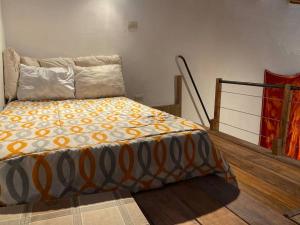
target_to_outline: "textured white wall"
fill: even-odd
[[[220,77],[227,79],[262,82],[264,69],[267,68],[280,73],[292,73],[300,71],[300,6],[288,4],[287,0],[157,0],[11,0],[3,0],[4,17],[7,45],[16,48],[20,53],[37,57],[66,56],[74,56],[94,54],[110,54],[117,53],[123,55],[124,63],[125,80],[129,96],[143,94],[145,103],[151,105],[168,104],[173,101],[173,75],[178,73],[174,60],[174,56],[179,53],[185,55],[189,61],[205,103],[208,107],[209,115],[213,116],[214,92],[215,78]],[[261,100],[257,98],[237,97],[224,94],[223,105],[245,110],[260,115],[261,105]],[[228,123],[258,132],[259,128],[259,119],[255,117],[243,116],[239,114],[222,111],[222,120]],[[184,95],[184,116],[195,121],[199,120],[185,90]],[[226,127],[221,127],[225,131],[253,142],[257,142],[257,136]],[[261,90],[254,88],[247,88],[243,87],[235,90],[257,95],[261,95]],[[138,21],[139,25],[137,32],[127,32],[128,21]],[[237,88],[227,86],[223,88],[231,91]]]
[[[1,111],[4,105],[4,91],[3,74],[3,68],[2,51],[4,50],[5,46],[4,32],[3,28],[2,17],[2,11],[1,0],[0,3],[0,111]]]

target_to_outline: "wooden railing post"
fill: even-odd
[[[175,78],[175,103],[178,107],[178,112],[177,112],[180,117],[182,114],[182,82],[183,76],[181,75],[176,75]]]
[[[289,120],[291,105],[292,96],[291,85],[287,84],[286,84],[284,88],[284,95],[282,105],[281,117],[279,123],[279,129],[278,136],[275,140],[274,138],[272,149],[272,153],[276,155],[284,155],[285,153],[286,144],[288,132],[289,124]]]
[[[181,104],[182,100],[182,75],[176,75],[174,79],[175,79],[174,85],[175,87],[174,86],[175,92],[175,104]]]
[[[222,80],[221,78],[217,78],[216,80],[215,97],[214,113],[214,117],[212,121],[211,119],[211,123],[210,126],[211,130],[219,131],[219,126],[220,116],[221,106],[222,84]]]

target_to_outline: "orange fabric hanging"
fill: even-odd
[[[275,88],[264,88],[263,98],[262,113],[261,125],[260,134],[261,134],[260,141],[260,145],[267,148],[271,149],[273,140],[277,137],[279,130],[279,121],[281,116],[283,95],[283,89]],[[290,116],[290,123],[289,123],[287,140],[286,149],[286,153],[289,157],[294,158],[300,160],[300,91],[293,91],[293,95]],[[278,75],[266,70],[264,79],[265,83],[272,84],[290,84],[296,86],[300,86],[300,74],[298,74],[291,76]]]

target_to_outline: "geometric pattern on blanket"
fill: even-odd
[[[145,106],[123,97],[92,100],[77,100],[34,102],[11,102],[0,116],[0,160],[0,185],[1,189],[0,198],[1,203],[5,205],[31,202],[39,200],[46,201],[73,194],[125,190],[133,192],[161,187],[166,184],[208,174],[215,173],[228,180],[233,178],[229,166],[218,151],[213,146],[205,130],[197,124]]]

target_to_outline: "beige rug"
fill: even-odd
[[[83,195],[76,197],[66,198],[45,203],[40,202],[26,205],[20,205],[0,208],[0,225],[61,225],[59,224],[68,225],[145,225],[149,224],[136,203],[133,198],[129,193],[111,192],[103,193],[89,195]]]

